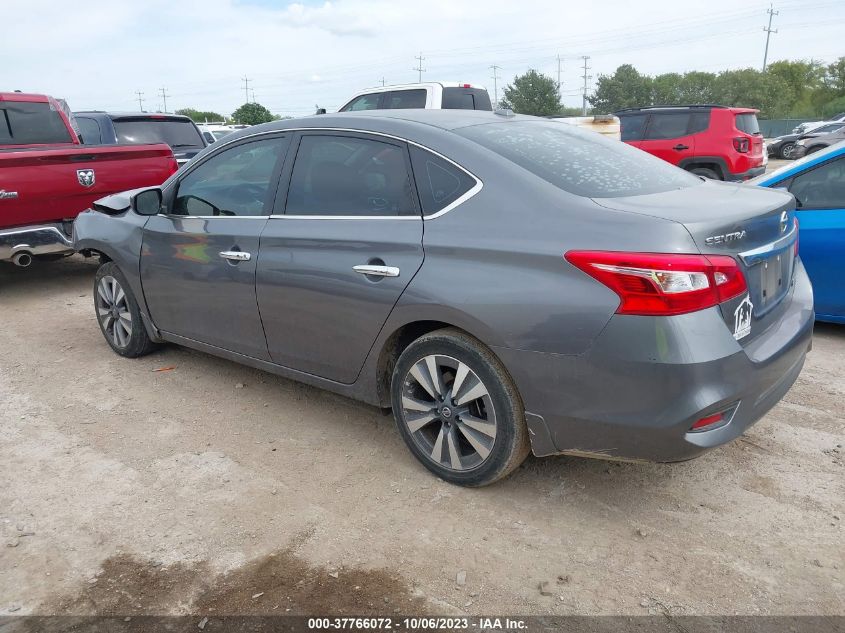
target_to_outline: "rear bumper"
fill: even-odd
[[[11,260],[21,253],[33,256],[69,253],[73,252],[72,238],[64,232],[62,224],[46,224],[0,230],[0,261]]]
[[[796,381],[811,343],[813,320],[812,288],[802,266],[796,272],[796,284],[782,317],[743,348],[736,342],[717,308],[674,317],[614,316],[588,353],[580,356],[566,356],[500,348],[495,349],[515,379],[524,401],[534,454],[541,455],[566,453],[608,458],[666,462],[689,459],[736,438],[774,406]],[[727,409],[734,409],[727,423],[711,430],[690,432],[696,420]]]
[[[745,181],[765,173],[766,169],[766,165],[761,165],[761,166],[753,168],[743,172],[737,173],[727,173],[724,178],[729,181],[740,182]]]

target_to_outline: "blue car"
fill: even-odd
[[[794,195],[797,201],[797,216],[799,223],[800,255],[814,288],[816,320],[845,324],[845,142],[840,142],[772,172],[758,177],[749,182],[765,187],[785,189]]]

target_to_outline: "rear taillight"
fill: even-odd
[[[799,228],[799,222],[796,216],[794,219],[794,226],[796,234],[794,246],[794,257],[798,258],[799,250],[799,239],[800,235]]]
[[[177,160],[175,158],[171,158],[170,171],[170,176],[178,171],[179,167]]]
[[[621,300],[616,312],[620,314],[666,316],[693,312],[717,305],[748,291],[745,278],[736,261],[730,256],[715,256],[597,251],[569,251],[564,255],[567,261],[605,285],[616,293]]]
[[[712,427],[717,424],[721,424],[724,420],[723,414],[721,413],[710,415],[700,419],[692,425],[691,430],[694,431],[699,431],[704,430],[709,427]]]
[[[740,153],[748,153],[750,146],[750,140],[746,137],[737,137],[733,139],[733,145],[736,151]]]

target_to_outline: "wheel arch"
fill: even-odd
[[[465,319],[447,318],[420,318],[399,323],[391,324],[377,349],[374,366],[376,399],[380,407],[389,407],[391,398],[390,393],[391,379],[396,362],[404,350],[415,340],[424,335],[434,331],[446,328],[451,328],[477,339],[492,352],[490,338],[479,334],[487,328],[467,326]]]

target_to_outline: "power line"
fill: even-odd
[[[422,81],[422,74],[426,69],[422,67],[422,62],[426,59],[422,55],[421,51],[419,56],[415,57],[418,61],[418,67],[411,69],[419,73],[419,83],[423,82]]]
[[[763,64],[762,71],[765,72],[767,67],[767,61],[770,38],[772,33],[778,33],[777,29],[772,29],[772,21],[774,16],[779,14],[779,12],[773,10],[773,5],[770,4],[770,8],[766,11],[769,16],[768,21],[768,26],[762,28],[766,33],[766,40]]]
[[[497,71],[501,69],[501,67],[495,64],[494,64],[489,67],[493,72],[492,77],[494,84],[494,103],[497,108],[499,103],[498,96],[497,84],[499,77]]]
[[[586,116],[587,112],[587,102],[588,80],[593,77],[586,72],[592,67],[588,67],[587,63],[591,56],[582,55],[583,63],[583,85],[582,108],[582,116]]]
[[[140,91],[136,91],[137,98],[139,106],[139,110],[143,113],[143,95],[144,93]]]
[[[251,79],[245,76],[241,79],[244,85],[245,97],[245,103],[249,103],[249,83]]]
[[[167,97],[169,96],[166,91],[166,88],[163,87],[159,89],[159,91],[163,101],[163,110],[166,114],[167,112]]]

